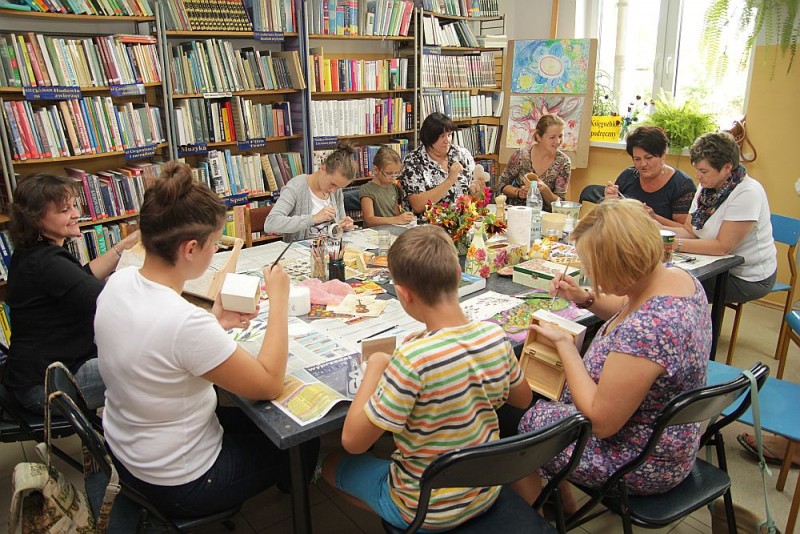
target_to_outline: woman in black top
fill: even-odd
[[[138,230],[109,248],[107,252],[83,266],[64,246],[65,240],[82,237],[78,219],[80,213],[77,206],[73,181],[63,177],[37,173],[21,182],[15,191],[11,214],[10,233],[14,248],[10,264],[6,301],[10,308],[11,344],[3,381],[24,408],[39,413],[44,411],[44,377],[47,366],[54,361],[62,361],[75,375],[92,409],[103,405],[105,388],[97,370],[93,323],[97,297],[103,287],[103,281],[115,269],[123,251],[138,242]]]

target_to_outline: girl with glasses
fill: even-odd
[[[359,190],[359,194],[365,226],[369,227],[388,224],[408,224],[416,219],[412,212],[403,212],[399,206],[400,198],[400,190],[396,183],[401,174],[401,161],[397,152],[388,146],[382,146],[376,154],[373,160],[374,177],[371,181],[361,186]]]

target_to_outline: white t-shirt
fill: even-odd
[[[95,332],[100,372],[107,389],[103,425],[107,441],[116,456],[134,476],[146,482],[164,486],[175,486],[196,480],[213,465],[221,449],[223,431],[215,415],[217,402],[212,383],[201,376],[224,362],[236,350],[236,344],[225,332],[212,314],[188,302],[169,288],[144,278],[136,267],[128,267],[112,275],[98,299],[95,320]]]
[[[694,229],[695,235],[700,239],[716,239],[723,221],[755,221],[756,223],[752,229],[731,253],[744,257],[744,263],[730,270],[730,274],[749,282],[761,281],[772,275],[777,269],[777,252],[773,238],[768,200],[762,184],[746,175],[741,183],[735,187],[728,197],[708,219],[702,229]],[[690,209],[690,213],[697,211],[698,199],[703,187],[697,190]]]

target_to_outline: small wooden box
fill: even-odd
[[[565,376],[561,359],[554,346],[544,337],[540,338],[536,331],[530,330],[522,351],[520,362],[522,372],[532,390],[552,400],[560,399],[565,383]],[[531,324],[545,324],[561,330],[572,336],[578,349],[581,347],[586,329],[583,325],[562,318],[546,310],[538,310],[531,316]]]
[[[255,313],[258,309],[257,305],[260,297],[260,277],[233,273],[228,273],[225,277],[221,290],[221,303],[224,310],[245,313]]]
[[[541,259],[533,259],[513,266],[513,282],[529,287],[548,290],[551,281],[557,274],[566,274],[570,276],[576,276],[580,271],[579,267],[566,266]]]

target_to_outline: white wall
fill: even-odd
[[[550,37],[550,27],[552,7],[552,0],[499,0],[499,7],[501,12],[506,14],[506,33],[510,39],[545,39]],[[580,29],[576,31],[576,9],[578,4],[590,3],[591,0],[559,0],[559,17],[556,37],[561,38],[580,37],[584,35],[584,21],[577,21]]]

